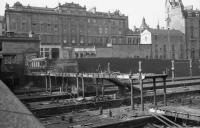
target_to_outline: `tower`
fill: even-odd
[[[184,7],[182,1],[183,0],[166,0],[165,5],[165,14],[166,28],[179,30],[184,33],[185,33],[185,24],[184,11]]]
[[[157,29],[160,29],[159,21],[158,20]]]
[[[141,26],[140,27],[140,31],[142,31],[149,28],[149,27],[146,22],[145,18],[143,17]]]
[[[166,27],[170,29],[175,29],[180,31],[185,34],[185,38],[183,40],[185,43],[185,48],[186,58],[189,59],[199,59],[200,57],[200,19],[199,21],[200,12],[199,10],[195,10],[194,11],[193,6],[190,6],[184,7],[182,0],[166,0],[165,5]]]

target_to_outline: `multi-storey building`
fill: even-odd
[[[111,13],[97,12],[95,7],[94,9],[88,11],[84,5],[84,7],[74,3],[66,3],[62,5],[60,4],[54,8],[41,7],[23,6],[21,3],[17,2],[11,8],[7,3],[5,12],[6,28],[8,32],[13,32],[25,34],[32,32],[35,34],[40,35],[41,43],[41,56],[45,56],[51,58],[61,58],[65,57],[69,58],[73,56],[80,57],[94,55],[95,53],[93,48],[104,47],[110,46],[115,43],[119,44],[125,41],[125,34],[128,28],[128,17],[122,14],[118,11]],[[89,52],[91,51],[85,51],[82,49],[88,49],[92,49],[91,54]]]
[[[166,0],[165,6],[166,12],[166,19],[167,27],[170,29],[174,29],[179,30],[185,34],[185,38],[186,54],[187,59],[199,59],[200,57],[200,17],[200,10],[194,10],[192,6],[184,7],[182,0]]]
[[[145,29],[141,34],[141,44],[146,45],[151,45],[149,52],[149,58],[154,59],[177,59],[175,60],[185,59],[185,43],[184,38],[185,40],[185,35],[180,31],[176,30],[158,29]]]
[[[27,60],[38,57],[39,53],[40,41],[38,37],[29,37],[19,36],[13,33],[7,33],[6,35],[0,36],[0,79],[4,81],[8,86],[19,86],[21,83],[21,86],[23,81],[24,75],[24,65]]]
[[[3,25],[4,25],[3,20],[3,16],[0,16],[0,36],[1,36],[4,30]]]

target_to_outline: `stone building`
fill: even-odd
[[[94,56],[94,51],[92,50],[90,54],[90,50],[86,52],[86,51],[82,49],[92,49],[95,45],[95,48],[105,48],[110,46],[114,43],[120,43],[124,42],[126,32],[128,28],[128,17],[123,14],[121,14],[118,10],[112,13],[99,12],[94,8],[88,11],[84,5],[84,7],[74,3],[66,3],[62,5],[60,3],[56,8],[40,7],[24,6],[20,3],[16,2],[11,8],[7,3],[5,12],[6,28],[7,32],[13,32],[25,34],[32,32],[35,34],[40,35],[41,43],[41,56],[52,58],[62,58],[71,56],[82,57],[86,57]],[[73,49],[76,48],[76,50]]]
[[[141,44],[146,45],[151,45],[151,49],[149,55],[150,58],[153,59],[174,59],[178,60],[181,59],[185,59],[185,43],[184,39],[185,39],[184,35],[181,31],[175,30],[157,29],[145,29],[141,34]]]
[[[4,81],[7,85],[11,86],[16,85],[16,86],[20,84],[23,80],[24,66],[26,60],[34,57],[38,57],[39,53],[40,41],[38,37],[25,37],[14,35],[14,33],[7,33],[7,35],[0,36],[0,79]]]
[[[132,31],[134,30],[129,30],[126,35],[126,38],[125,43],[123,42],[122,44],[131,44],[136,45],[140,44],[140,32],[141,31],[137,30]]]
[[[179,30],[185,34],[186,56],[187,59],[199,59],[200,57],[200,20],[199,16],[200,14],[200,10],[195,9],[194,10],[192,6],[184,7],[182,0],[166,0],[165,6],[166,14],[166,18],[167,28]]]
[[[34,53],[37,57],[39,53],[40,41],[38,37],[23,37],[12,35],[2,35],[4,36],[0,36],[0,53],[3,58],[5,64],[23,64],[24,60],[24,56],[29,53]]]
[[[140,44],[140,31],[138,30],[134,30],[136,31],[129,30],[125,36],[126,38],[125,42],[121,43],[114,43],[110,46],[105,48],[100,48],[96,49],[96,57],[98,58],[107,57],[124,58],[145,58],[150,59],[149,54],[150,56],[151,46],[152,45],[146,44],[148,45]]]
[[[4,20],[3,16],[0,16],[0,36],[1,36],[4,30],[4,26],[3,28],[4,23],[3,20]]]

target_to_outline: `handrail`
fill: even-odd
[[[171,128],[173,126],[170,125],[166,122],[156,115],[152,113],[151,114],[151,115],[163,123],[167,126]]]
[[[183,128],[183,127],[174,122],[170,120],[164,116],[159,114],[154,114],[164,119],[174,125],[179,128]]]

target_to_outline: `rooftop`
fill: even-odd
[[[183,35],[183,33],[181,31],[173,29],[168,29],[170,30],[166,29],[146,29],[153,34],[162,35],[169,35],[167,34],[174,35]]]
[[[82,6],[78,4],[71,2],[73,3],[69,3],[61,4],[59,3],[57,7],[53,8],[43,7],[36,7],[28,5],[26,6],[22,5],[20,2],[16,2],[11,8],[7,3],[6,6],[6,11],[23,11],[43,13],[47,13],[64,14],[69,14],[84,15],[98,16],[109,17],[122,18],[127,17],[118,10],[115,11],[111,13],[112,12],[100,12],[96,11],[96,8],[87,11],[87,10],[86,6]],[[77,13],[78,11],[78,14]]]

